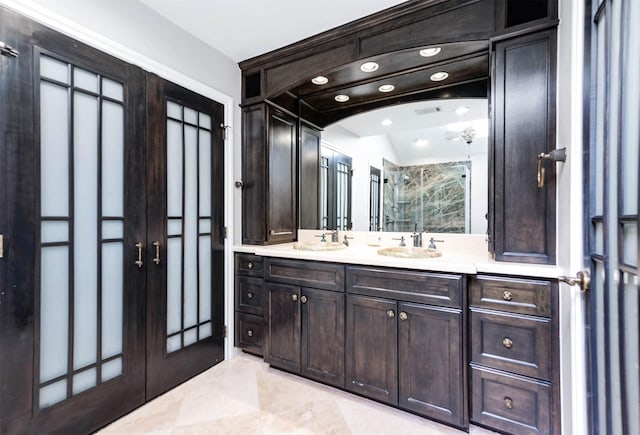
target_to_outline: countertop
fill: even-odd
[[[536,265],[532,264],[497,262],[492,259],[486,248],[486,240],[484,236],[462,235],[437,235],[438,240],[445,240],[437,246],[442,252],[442,256],[433,258],[400,258],[380,255],[376,252],[383,247],[399,246],[397,240],[401,235],[394,233],[370,233],[347,232],[340,234],[340,238],[347,234],[351,245],[343,249],[330,251],[299,250],[294,247],[295,243],[289,243],[265,246],[259,245],[242,245],[234,246],[234,252],[249,253],[265,257],[272,257],[386,267],[441,272],[460,273],[474,275],[484,273],[545,278],[556,278],[563,274],[562,268],[554,265]],[[302,241],[319,241],[315,238],[320,232],[302,231],[298,238]],[[410,247],[411,239],[407,243]]]

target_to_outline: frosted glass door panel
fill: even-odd
[[[43,408],[95,387],[122,374],[123,337],[124,199],[124,126],[123,85],[98,74],[44,55],[40,55],[40,208],[41,212],[40,233],[39,334],[39,406]]]
[[[166,107],[167,118],[166,169],[167,236],[167,287],[166,291],[167,335],[166,349],[169,354],[211,336],[211,310],[212,297],[211,256],[212,242],[211,231],[212,209],[211,199],[212,171],[212,152],[211,117],[169,100]]]

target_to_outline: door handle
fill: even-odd
[[[135,245],[135,249],[136,247],[138,252],[137,255],[137,260],[135,261],[135,265],[139,268],[141,268],[143,265],[144,264],[142,258],[143,243],[141,242],[137,242]]]
[[[566,148],[562,148],[554,150],[549,153],[542,153],[538,154],[537,159],[537,187],[540,188],[544,187],[545,179],[545,169],[543,166],[543,160],[551,160],[555,162],[566,162]]]
[[[560,276],[559,275],[558,280],[572,286],[578,285],[583,293],[590,289],[590,275],[588,271],[580,271],[576,273],[576,277]]]
[[[155,248],[155,255],[152,261],[157,265],[159,265],[161,261],[160,258],[160,242],[156,241],[155,240],[152,244]]]

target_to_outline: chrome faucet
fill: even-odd
[[[417,231],[411,236],[413,239],[413,247],[416,247],[421,248],[422,246],[422,232],[417,232]]]
[[[331,242],[334,243],[338,243],[339,239],[339,234],[337,229],[330,231],[331,237]]]

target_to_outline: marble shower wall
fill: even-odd
[[[417,230],[428,232],[465,233],[468,225],[469,215],[468,205],[471,167],[471,161],[464,161],[401,167],[384,159],[383,215],[385,231],[413,231],[417,224]]]

